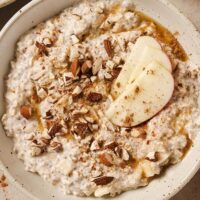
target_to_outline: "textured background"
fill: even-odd
[[[168,0],[171,2],[185,14],[195,25],[200,32],[200,0]],[[173,198],[170,200],[200,200],[200,189],[198,185],[199,185],[200,181],[200,171],[199,171],[188,185],[180,192]],[[29,0],[16,0],[18,1],[9,6],[0,9],[0,29],[1,29],[11,16],[24,5],[29,2],[31,1]],[[27,198],[17,191],[18,190],[11,185],[13,184],[9,184],[9,187],[3,188],[2,189],[0,185],[0,200],[28,200]],[[2,172],[0,170],[0,178]],[[12,195],[14,192],[15,196]]]

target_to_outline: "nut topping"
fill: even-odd
[[[90,150],[95,151],[100,149],[100,147],[97,141],[95,141],[97,140],[93,141],[90,147]]]
[[[159,161],[160,157],[160,156],[159,152],[151,153],[151,151],[145,159],[151,161],[151,162],[155,162]]]
[[[75,35],[72,35],[71,38],[73,44],[76,44],[80,42],[79,38]]]
[[[109,57],[113,57],[113,53],[114,53],[111,41],[107,39],[105,40],[104,41],[104,47]]]
[[[116,147],[114,150],[117,156],[121,158],[122,156],[122,149],[120,147]]]
[[[113,165],[112,162],[112,156],[111,155],[107,153],[102,153],[104,154],[99,154],[98,156],[100,163],[101,163],[109,167],[111,167]]]
[[[88,124],[89,129],[93,132],[93,131],[97,131],[99,128],[98,124]]]
[[[87,114],[89,111],[87,108],[83,107],[82,108],[75,110],[72,111],[71,115],[73,116],[77,116],[78,114],[78,116],[82,114]]]
[[[42,42],[47,48],[48,46],[48,48],[53,46],[54,42],[51,38],[45,37]]]
[[[114,149],[114,150],[117,156],[123,160],[125,161],[129,161],[130,160],[130,156],[127,150],[118,146]]]
[[[72,95],[74,97],[75,97],[79,96],[82,92],[82,88],[78,86],[75,86],[77,87],[73,90]]]
[[[40,139],[42,144],[45,145],[49,145],[50,141],[51,140],[44,137],[41,137]]]
[[[44,119],[49,120],[50,120],[54,118],[51,112],[51,110],[50,110],[46,112],[46,117],[45,115]]]
[[[36,46],[39,50],[39,54],[43,54],[47,56],[49,55],[47,48],[46,48],[45,44],[41,43],[40,44],[37,40],[35,44]]]
[[[78,58],[75,58],[72,63],[71,66],[71,71],[74,77],[76,77],[79,73],[80,71]]]
[[[125,161],[129,161],[130,157],[130,156],[127,150],[123,149],[122,150],[122,159]]]
[[[91,117],[87,117],[86,115],[85,120],[90,123],[94,123],[96,121]]]
[[[110,149],[113,150],[119,145],[115,142],[111,142],[104,145],[105,150],[106,149]]]
[[[102,66],[103,60],[102,62],[102,58],[98,58],[93,64],[92,71],[93,75],[96,75],[98,73]]]
[[[110,183],[114,180],[114,177],[106,176],[101,176],[103,177],[99,177],[93,180],[93,183],[94,181],[96,185],[106,185]]]
[[[90,92],[87,98],[90,102],[100,102],[103,98],[102,94],[94,92]]]
[[[88,131],[88,125],[85,123],[77,123],[74,127],[74,132],[78,135],[82,137],[86,136],[85,135]]]
[[[51,138],[55,137],[56,133],[57,133],[61,130],[62,126],[63,125],[61,125],[57,123],[53,125],[50,129],[48,133],[51,137]]]
[[[81,70],[83,74],[87,74],[92,67],[92,64],[91,60],[86,60],[83,64],[81,68]]]
[[[52,149],[53,150],[57,152],[59,152],[63,151],[63,147],[61,143],[54,141],[53,140],[50,144],[50,146]]]
[[[104,76],[106,80],[112,80],[113,78],[111,74],[107,73],[105,73]]]
[[[32,110],[30,106],[24,105],[20,107],[20,113],[24,118],[29,119],[32,117]]]
[[[68,86],[72,84],[73,82],[74,74],[73,76],[72,72],[67,72],[69,73],[64,73],[63,76],[63,80],[65,85]]]

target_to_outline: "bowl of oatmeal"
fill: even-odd
[[[107,0],[68,1],[60,0],[58,5],[53,0],[45,1],[38,0],[27,5],[6,25],[1,34],[0,45],[2,65],[1,72],[2,105],[1,109],[2,119],[2,128],[0,144],[0,158],[3,166],[7,167],[11,178],[17,180],[17,184],[30,198],[49,199],[80,199],[84,197],[96,198],[109,196],[118,199],[128,199],[132,197],[139,199],[168,199],[183,187],[192,177],[199,167],[200,162],[198,156],[200,150],[198,133],[200,124],[199,117],[199,62],[198,56],[199,50],[199,36],[189,21],[182,16],[175,8],[164,1],[135,1],[125,0],[121,1]]]

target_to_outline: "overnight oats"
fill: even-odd
[[[79,196],[90,196],[101,197],[105,195],[114,196],[123,192],[145,186],[168,166],[176,164],[182,160],[192,144],[193,138],[200,125],[199,120],[198,97],[199,89],[198,70],[191,67],[187,61],[187,56],[181,46],[169,31],[137,10],[131,1],[99,0],[87,0],[76,4],[66,9],[60,14],[36,26],[20,38],[17,44],[15,58],[11,63],[11,69],[6,82],[6,111],[2,119],[7,136],[12,137],[14,142],[14,151],[19,159],[23,160],[26,170],[38,174],[45,180],[62,189],[65,194],[71,194]]]

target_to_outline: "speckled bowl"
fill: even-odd
[[[3,80],[9,69],[9,63],[13,56],[16,42],[20,35],[21,35],[33,26],[57,13],[68,6],[72,3],[79,0],[34,0],[22,9],[9,21],[0,34],[0,58],[1,62],[0,71],[0,91],[5,91],[4,90]],[[200,133],[194,141],[194,145],[181,163],[168,169],[165,174],[152,181],[148,187],[143,188],[133,191],[126,192],[114,199],[118,200],[126,200],[130,199],[145,200],[159,200],[168,199],[174,195],[190,180],[200,167]],[[0,128],[0,169],[3,169],[6,175],[17,188],[25,195],[25,199],[46,199],[50,200],[57,199],[62,200],[66,199],[75,200],[81,200],[82,198],[71,196],[65,196],[55,188],[42,180],[39,176],[26,172],[23,165],[15,156],[10,153],[12,149],[12,140],[6,137],[1,126]],[[135,3],[138,9],[144,12],[164,25],[173,32],[179,31],[178,39],[190,57],[190,61],[194,67],[196,66],[200,66],[200,38],[198,33],[190,22],[175,8],[169,4],[167,0],[134,0]],[[4,110],[3,92],[0,92],[0,115],[2,115]]]

